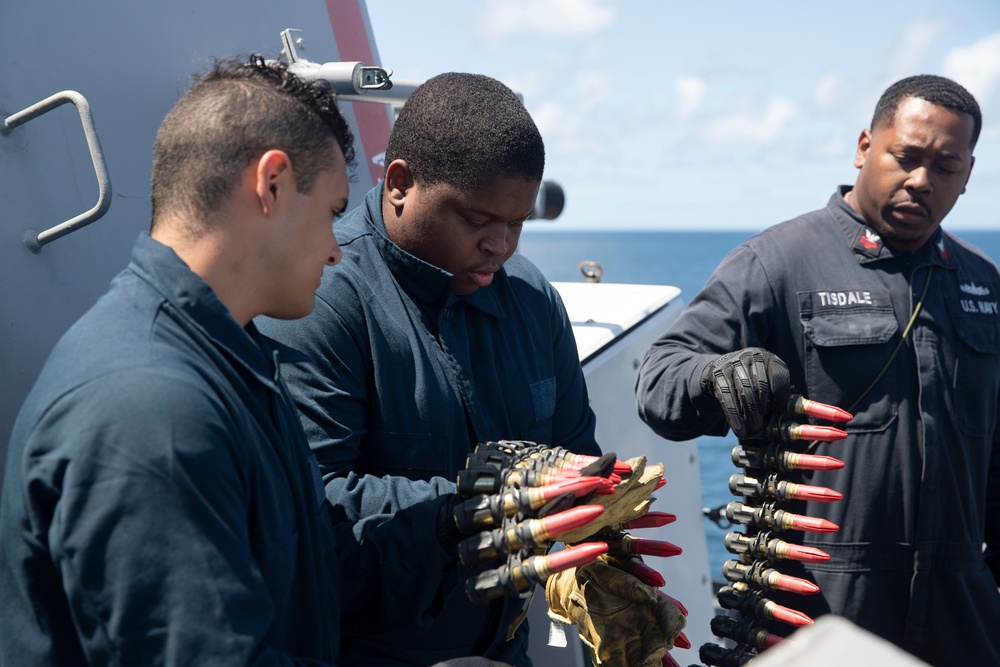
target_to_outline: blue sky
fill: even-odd
[[[877,97],[893,80],[921,72],[954,77],[977,97],[985,118],[969,188],[944,224],[953,229],[1000,228],[1000,0],[841,0],[835,3],[716,0],[709,2],[573,0],[446,0],[404,5],[395,0],[366,0],[380,58],[398,80],[422,80],[444,71],[470,71],[494,76],[522,94],[547,143],[546,179],[558,181],[566,191],[566,208],[554,225],[576,229],[758,229],[824,205],[837,184],[854,182],[853,156],[859,132],[868,126]]]

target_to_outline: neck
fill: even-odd
[[[247,250],[223,231],[218,231],[213,227],[203,228],[197,234],[187,233],[182,225],[168,224],[159,224],[150,237],[171,248],[190,269],[204,281],[241,326],[246,326],[257,314],[249,297],[257,292],[247,285],[253,277],[246,274],[253,263]]]

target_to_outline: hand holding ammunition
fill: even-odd
[[[719,401],[728,424],[737,437],[741,439],[762,430],[769,414],[784,411],[790,394],[790,373],[784,362],[777,356],[761,348],[751,347],[724,355],[709,363],[702,372],[700,383],[702,391],[713,396]]]

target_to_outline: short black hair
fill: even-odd
[[[334,168],[330,142],[335,139],[343,152],[348,168],[354,164],[353,134],[337,106],[334,91],[324,82],[304,82],[279,61],[267,61],[256,53],[248,58],[219,60],[182,95],[161,124],[154,143],[151,188],[153,227],[157,224],[158,215],[180,211],[196,220],[204,220],[208,214],[218,210],[236,187],[250,160],[268,150],[283,150],[290,156],[298,192],[309,193],[321,171]]]
[[[879,126],[891,126],[899,105],[904,98],[913,97],[962,113],[968,114],[975,122],[970,147],[975,147],[983,124],[979,105],[968,90],[953,80],[941,76],[922,74],[901,79],[887,88],[876,105],[871,124],[872,130]]]
[[[385,155],[386,167],[395,159],[405,160],[415,180],[427,184],[445,183],[466,190],[474,189],[501,177],[510,178],[519,177],[529,181],[541,181],[544,168],[544,144],[535,123],[516,94],[504,84],[485,75],[451,72],[438,75],[421,84],[406,101],[395,122]]]

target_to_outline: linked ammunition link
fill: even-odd
[[[782,531],[833,532],[840,527],[822,518],[792,513],[778,506],[782,502],[800,500],[827,502],[840,500],[843,495],[832,489],[784,480],[782,473],[799,470],[822,471],[841,469],[845,462],[828,456],[820,456],[794,450],[795,444],[805,441],[833,442],[847,437],[847,432],[833,427],[801,422],[794,417],[840,422],[849,421],[853,415],[839,408],[809,400],[798,394],[774,396],[763,428],[742,438],[731,454],[732,462],[743,471],[730,476],[729,490],[746,502],[732,501],[724,508],[725,517],[732,523],[746,526],[745,532],[729,531],[723,539],[726,549],[740,558],[724,563],[721,573],[733,584],[719,589],[717,596],[720,606],[744,617],[718,616],[711,621],[712,633],[738,643],[733,650],[712,644],[702,645],[700,659],[707,665],[733,666],[745,664],[762,651],[784,640],[755,625],[757,621],[776,620],[796,627],[811,624],[813,620],[800,611],[779,605],[765,597],[763,591],[779,590],[807,595],[820,591],[811,581],[783,574],[771,564],[786,559],[808,562],[822,562],[830,559],[830,555],[819,549],[791,543],[776,537],[773,533]]]
[[[506,595],[521,596],[529,592],[534,584],[544,584],[550,573],[547,569],[539,567],[544,556],[524,556],[520,554],[511,554],[503,566],[486,570],[469,578],[466,585],[467,595],[473,603],[481,604]]]
[[[734,447],[731,454],[733,463],[738,467],[750,470],[775,470],[783,472],[793,470],[833,470],[843,468],[844,462],[832,457],[808,454],[792,451],[783,446],[776,443],[770,443],[764,448],[754,448],[741,443]]]
[[[739,646],[729,649],[713,644],[703,644],[699,651],[699,658],[705,665],[721,667],[740,667],[747,664],[759,654],[749,647]]]
[[[803,613],[778,604],[768,598],[759,590],[751,589],[746,583],[735,583],[731,586],[727,586],[720,589],[717,594],[717,598],[722,608],[737,611],[747,616],[765,621],[774,620],[797,627],[812,624],[813,620]]]
[[[718,615],[711,620],[710,625],[712,631],[716,636],[733,640],[739,644],[743,644],[755,649],[762,650],[781,642],[782,638],[772,634],[762,628],[753,625],[750,619],[739,620],[728,616]]]

